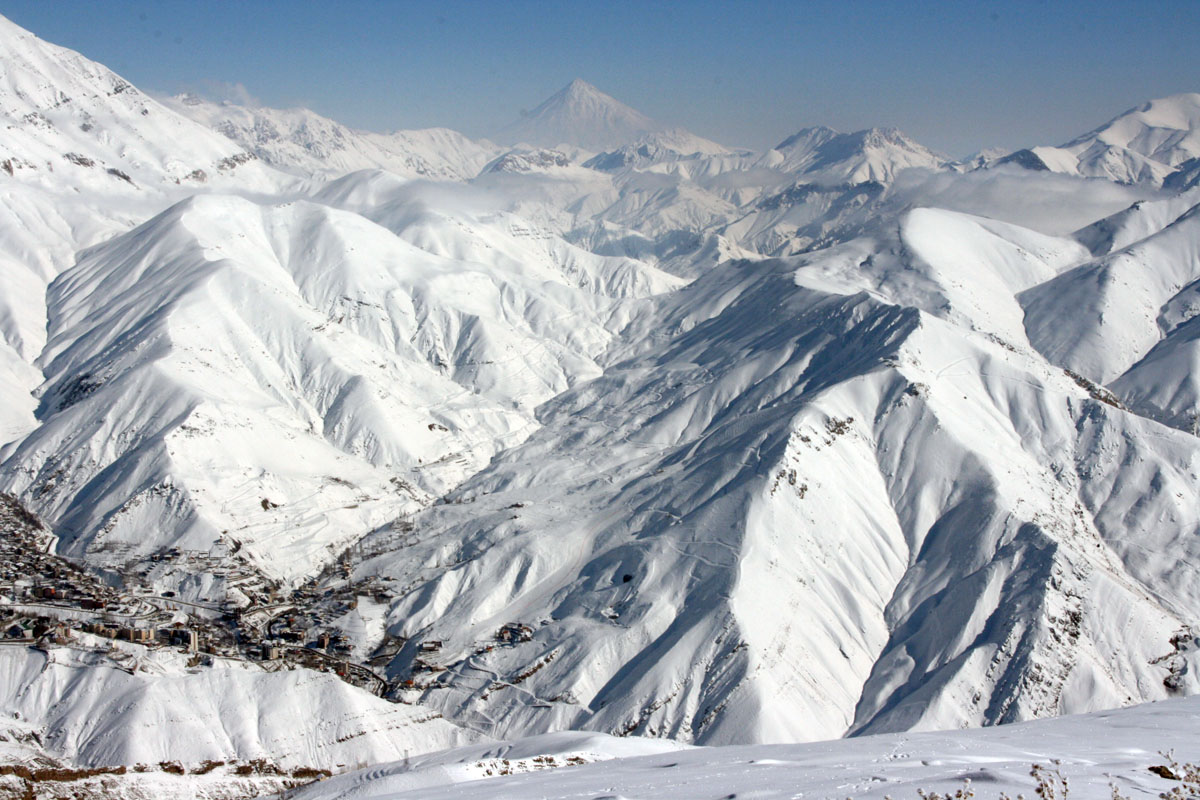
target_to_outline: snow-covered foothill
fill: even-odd
[[[255,665],[219,660],[212,667],[190,668],[185,654],[104,643],[112,649],[106,652],[98,641],[94,649],[61,647],[45,650],[9,645],[0,648],[0,724],[36,734],[34,750],[79,767],[154,765],[170,760],[191,767],[207,762],[245,762],[260,758],[286,769],[306,767],[337,772],[360,765],[388,761],[475,741],[479,738],[421,709],[387,702],[327,674],[302,669],[267,672]]]
[[[982,800],[996,800],[1007,795],[1103,798],[1154,796],[1178,789],[1186,794],[1184,762],[1197,763],[1193,745],[1200,728],[1200,706],[1194,698],[1150,704],[1128,709],[979,730],[883,735],[809,744],[700,748],[656,754],[629,755],[587,764],[568,763],[552,769],[482,779],[463,762],[436,770],[412,764],[409,772],[399,763],[337,777],[301,790],[295,800],[476,800],[619,798],[623,800],[685,800],[752,797],[767,800],[792,800],[799,797],[916,799],[924,795],[950,797],[963,790]],[[442,759],[434,754],[425,763]]]

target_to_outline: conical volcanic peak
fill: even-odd
[[[583,80],[576,79],[518,120],[499,131],[494,138],[498,141],[509,144],[520,143],[544,147],[566,144],[596,151],[610,150],[636,140],[649,133],[665,129],[663,125],[619,101]]]

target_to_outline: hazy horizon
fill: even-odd
[[[0,12],[40,37],[98,60],[146,90],[167,94],[189,91],[273,107],[304,106],[352,127],[380,131],[442,126],[485,138],[578,77],[653,118],[731,146],[770,147],[800,128],[822,124],[842,130],[894,125],[931,148],[959,157],[983,148],[1059,144],[1149,99],[1199,89],[1200,57],[1190,38],[1200,25],[1200,3],[964,3],[944,6],[912,3],[722,3],[715,0],[665,7],[618,2],[594,10],[573,2],[547,8],[533,3],[316,3],[113,2],[102,4],[66,0],[54,3],[0,1]]]

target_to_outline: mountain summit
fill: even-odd
[[[1146,102],[1119,115],[1103,125],[1058,147],[1039,146],[1019,151],[995,163],[1010,163],[1030,169],[1103,178],[1129,184],[1137,183],[1160,184],[1175,170],[1200,155],[1200,93],[1183,93]],[[1175,179],[1182,185],[1183,179]]]
[[[895,128],[872,128],[850,133],[842,133],[823,126],[802,129],[773,148],[782,158],[772,162],[773,166],[804,174],[806,180],[815,182],[858,183],[867,181],[890,182],[898,171],[911,167],[938,168],[949,160],[911,139]]]
[[[494,138],[505,144],[526,144],[544,147],[568,144],[596,151],[611,150],[636,140],[650,133],[662,130],[666,127],[580,79],[576,79],[521,118],[502,129]]]

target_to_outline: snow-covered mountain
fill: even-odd
[[[1198,547],[1197,439],[1129,413],[1103,387],[1046,362],[1031,346],[1019,295],[1048,284],[1090,255],[1075,242],[959,214],[922,209],[906,215],[896,232],[792,260],[729,263],[663,299],[644,332],[603,374],[542,406],[542,428],[411,522],[426,535],[399,554],[379,554],[358,568],[413,588],[397,601],[388,619],[401,636],[446,642],[438,662],[449,674],[428,685],[414,672],[421,700],[500,735],[573,726],[710,743],[796,740],[865,732],[997,723],[1162,697],[1195,672],[1196,650],[1173,645],[1200,604],[1190,553]],[[531,626],[530,642],[479,654],[480,644],[511,622]],[[403,651],[393,667],[406,676],[416,652]]]
[[[3,404],[0,408],[0,439],[8,441],[35,425],[30,393],[41,380],[33,364],[46,340],[45,289],[50,280],[73,263],[76,251],[127,230],[176,199],[215,188],[237,192],[276,192],[290,183],[288,177],[265,167],[238,145],[160,104],[105,67],[71,51],[49,44],[0,16],[0,320],[0,374],[4,374]]]
[[[309,176],[335,177],[359,169],[383,169],[404,177],[456,180],[470,180],[496,154],[497,148],[486,143],[472,141],[458,132],[446,129],[406,130],[383,134],[354,130],[304,108],[282,110],[263,107],[247,107],[228,102],[213,102],[194,95],[185,94],[163,101],[176,111],[226,136],[267,163],[282,170]]]
[[[630,167],[644,169],[654,165],[709,156],[751,155],[747,150],[737,153],[723,146],[682,129],[675,128],[646,134],[637,140],[609,152],[602,153],[585,162],[584,166],[603,171],[614,171]]]
[[[100,66],[0,21],[0,150],[0,487],[48,522],[56,552],[112,584],[126,582],[185,620],[237,627],[249,616],[270,645],[282,615],[297,652],[342,635],[335,670],[362,669],[396,707],[311,670],[237,666],[242,650],[208,662],[90,640],[3,652],[15,739],[28,756],[84,765],[273,758],[297,767],[346,764],[357,741],[368,760],[397,759],[418,734],[429,748],[570,729],[707,744],[777,742],[1019,721],[1199,693],[1200,535],[1200,189],[1195,188],[1196,94],[1155,101],[1048,154],[1028,151],[956,165],[893,130],[804,129],[764,154],[734,149],[658,124],[578,80],[508,130],[504,149],[440,130],[371,135],[307,112],[151,99]],[[20,576],[0,579],[4,620],[46,610],[15,598]],[[302,725],[276,704],[285,695],[312,713]],[[169,712],[177,696],[194,709],[182,722]]]
[[[508,217],[450,218],[422,203],[369,205],[377,221],[311,201],[263,206],[241,198],[213,195],[183,201],[131,232],[92,249],[48,290],[49,340],[39,360],[47,380],[39,390],[41,425],[6,454],[3,487],[24,497],[60,531],[64,551],[114,569],[172,548],[207,551],[232,548],[273,578],[292,580],[318,572],[330,556],[365,532],[436,497],[530,431],[537,403],[600,371],[596,360],[618,329],[621,302],[670,288],[678,282],[634,261],[591,255]],[[317,199],[349,209],[367,184],[397,180],[384,173],[357,173],[327,188]],[[189,591],[209,590],[202,580]]]
[[[498,131],[493,138],[499,142],[550,147],[567,144],[596,152],[612,149],[635,141],[647,134],[662,130],[666,127],[603,92],[581,79],[575,79],[567,86],[518,119]]]
[[[992,163],[999,164],[1011,163],[1028,169],[1052,171],[1133,183],[1159,184],[1183,163],[1200,155],[1200,93],[1186,93],[1150,101],[1125,112],[1098,128],[1058,147],[1040,146],[1018,151]]]
[[[114,188],[131,193],[139,186],[165,183],[200,185],[213,181],[227,184],[235,172],[239,187],[269,189],[273,184],[243,149],[204,127],[169,110],[108,69],[69,50],[47,43],[0,17],[0,47],[5,65],[0,81],[0,117],[5,125],[0,141],[0,167],[10,178],[42,186],[60,187],[67,185],[112,193]]]
[[[765,156],[764,162],[774,168],[798,174],[806,182],[822,184],[856,184],[871,181],[882,183],[891,182],[899,170],[915,167],[933,169],[946,166],[949,160],[924,147],[894,128],[874,128],[851,133],[841,133],[826,127],[805,128],[784,140]]]

